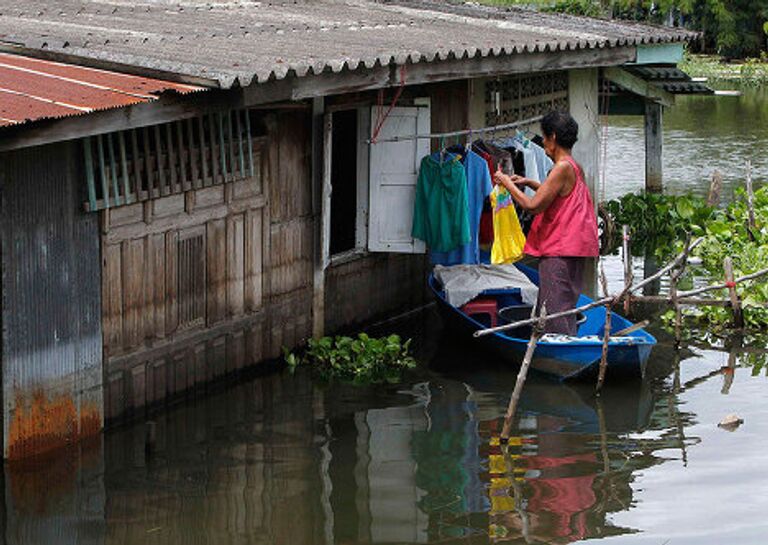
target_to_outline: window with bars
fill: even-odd
[[[249,110],[231,110],[153,126],[116,132],[83,139],[85,166],[88,189],[87,211],[95,211],[243,179],[254,176],[253,138]]]
[[[485,109],[486,125],[490,126],[511,123],[523,119],[533,118],[547,113],[552,110],[568,111],[569,107],[568,98],[568,73],[564,72],[550,72],[528,75],[511,76],[488,81],[485,88]]]
[[[204,232],[196,231],[186,236],[180,236],[177,245],[177,276],[178,320],[179,328],[183,328],[204,325],[206,316],[206,257]]]

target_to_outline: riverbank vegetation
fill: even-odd
[[[755,87],[768,85],[768,54],[763,53],[757,58],[750,58],[736,62],[729,62],[720,57],[711,55],[697,55],[687,54],[679,67],[692,77],[706,77],[709,83],[714,85],[721,84],[733,84],[741,86]]]
[[[341,336],[310,339],[305,350],[299,354],[286,351],[284,355],[285,361],[292,370],[301,365],[309,365],[313,375],[325,381],[335,380],[363,384],[399,381],[403,371],[415,367],[416,363],[409,353],[410,340],[403,342],[397,334],[379,338],[373,338],[364,333],[360,333],[355,337]]]
[[[689,274],[706,283],[721,283],[723,279],[723,261],[725,257],[732,257],[735,278],[763,269],[768,263],[768,186],[754,192],[751,219],[748,195],[743,189],[738,189],[732,202],[721,208],[710,207],[704,199],[692,195],[678,196],[650,194],[632,194],[604,204],[604,208],[615,225],[631,225],[632,249],[634,254],[654,254],[658,260],[663,260],[680,251],[686,238],[703,236],[705,240],[693,251],[693,256],[699,258],[700,264],[692,268]],[[768,327],[768,278],[762,277],[737,287],[744,311],[745,327],[756,330]],[[729,308],[701,306],[687,309],[685,313],[688,319],[716,330],[726,328],[733,316]],[[723,299],[728,297],[725,289],[718,294],[712,293]],[[618,243],[615,237],[607,246],[615,248]]]

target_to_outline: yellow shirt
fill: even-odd
[[[512,263],[520,259],[523,255],[523,250],[526,240],[521,228],[512,197],[506,188],[501,185],[495,185],[491,193],[490,198],[493,214],[494,240],[491,252],[491,264],[497,264]]]

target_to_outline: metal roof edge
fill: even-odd
[[[180,73],[149,68],[139,65],[126,64],[102,60],[95,58],[33,48],[7,42],[0,40],[0,52],[9,53],[44,60],[70,64],[125,74],[169,81],[175,83],[218,89],[223,88],[218,80],[198,77]]]

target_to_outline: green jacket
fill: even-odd
[[[469,219],[466,172],[457,156],[447,154],[441,162],[437,153],[422,158],[417,184],[412,231],[412,236],[425,241],[431,250],[443,252],[452,250],[471,241]]]

